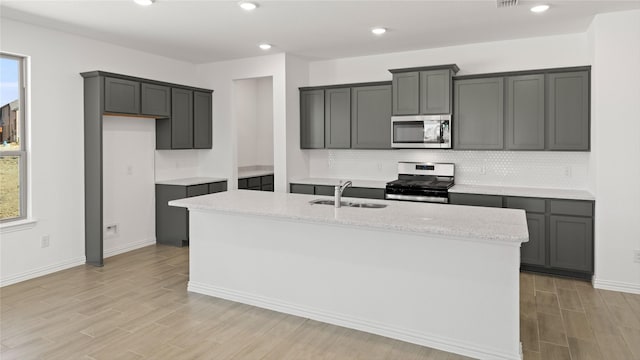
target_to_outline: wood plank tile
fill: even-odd
[[[543,313],[555,315],[560,315],[560,309],[558,300],[556,294],[542,291],[536,291],[536,308],[538,313]]]
[[[582,304],[586,312],[587,311],[603,311],[606,307],[605,303],[597,289],[589,286],[580,286],[576,285],[576,289],[580,298]]]
[[[571,357],[572,360],[605,360],[600,351],[599,345],[595,342],[578,339],[569,336],[568,340]]]
[[[538,323],[537,319],[525,318],[521,317],[520,322],[520,338],[522,345],[523,349],[539,352],[540,351],[539,342],[538,327]]]
[[[628,303],[626,307],[608,306],[608,311],[611,316],[612,321],[618,326],[635,328],[640,330],[640,321],[638,317],[631,309]]]
[[[564,278],[556,277],[553,278],[556,288],[557,289],[577,290],[576,289],[576,280]]]
[[[523,360],[542,360],[541,355],[539,352],[536,352],[528,350],[523,350]]]
[[[563,329],[562,317],[558,315],[553,315],[542,313],[538,313],[538,319],[539,333],[540,341],[542,341],[562,346],[567,346],[566,334],[564,328]]]
[[[535,296],[535,275],[531,274],[532,273],[521,272],[520,275],[520,292],[521,296],[525,294],[532,295],[530,296]]]
[[[554,293],[556,292],[555,284],[553,278],[549,276],[537,275],[535,275],[534,280],[535,285],[535,289],[538,291],[544,291]]]
[[[568,347],[564,346],[560,346],[553,344],[542,342],[541,345],[541,358],[545,360],[571,360],[570,352]]]
[[[640,359],[640,331],[639,329],[624,327],[620,327],[620,331],[628,347],[635,358],[636,359]]]
[[[601,333],[596,333],[596,338],[602,354],[606,360],[629,360],[634,358],[626,343],[622,336],[612,335]]]
[[[614,306],[624,308],[628,307],[629,305],[627,301],[623,295],[623,293],[612,291],[599,289],[597,290],[606,304],[610,306]]]
[[[578,311],[584,311],[580,298],[577,291],[564,288],[558,288],[557,293],[559,304],[561,309],[564,309]]]
[[[562,310],[562,317],[565,330],[568,337],[572,337],[578,339],[594,342],[596,341],[594,336],[593,331],[590,326],[584,313],[566,310]]]

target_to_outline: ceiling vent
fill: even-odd
[[[499,8],[506,7],[510,7],[515,6],[518,4],[518,0],[496,0],[497,2],[497,7]]]

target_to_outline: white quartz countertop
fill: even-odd
[[[580,200],[595,200],[595,198],[590,192],[582,190],[559,189],[541,188],[518,187],[498,186],[470,185],[462,185],[456,184],[448,191],[452,193],[460,193],[481,194],[490,195],[513,196],[526,197],[549,198]]]
[[[227,181],[226,178],[202,177],[194,177],[190,178],[185,178],[175,179],[156,181],[156,184],[163,185],[170,185],[187,186],[203,184],[212,183],[216,182]]]
[[[238,171],[238,179],[253,177],[269,175],[273,175],[275,171],[271,170],[264,170],[266,169],[258,170],[253,169],[251,170],[242,170]]]
[[[309,201],[316,199],[332,199],[332,197],[297,194],[264,192],[245,190],[234,190],[224,192],[170,201],[169,206],[185,207],[191,210],[206,210],[230,213],[283,218],[287,219],[320,223],[357,226],[374,229],[419,233],[477,240],[517,243],[529,241],[525,210],[465,206],[442,204],[419,203],[395,201],[345,198],[343,200],[353,202],[382,203],[388,207],[379,209],[346,207],[336,208],[330,205],[310,204]]]
[[[352,181],[353,187],[374,188],[385,189],[387,183],[396,179],[391,179],[387,181],[364,180],[356,179],[344,178],[340,179],[336,178],[304,178],[290,181],[290,183],[297,184],[316,185],[335,186],[340,184],[340,181],[344,182],[347,181]]]

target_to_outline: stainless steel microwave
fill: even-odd
[[[451,148],[451,115],[419,115],[417,116],[393,116],[391,119],[392,124],[391,135],[392,148]]]

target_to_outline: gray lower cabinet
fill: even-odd
[[[317,90],[300,90],[300,149],[320,149],[325,147],[325,138],[324,140],[325,128],[324,101],[325,99],[324,90],[321,89]]]
[[[449,193],[451,204],[466,205],[500,207],[519,209],[525,210],[529,235],[529,241],[521,245],[521,268],[527,270],[580,278],[589,279],[593,273],[593,251],[594,247],[593,230],[594,201],[554,199],[474,194]]]
[[[391,125],[390,121],[391,115],[391,85],[379,85],[371,86],[353,87],[351,93],[351,108],[352,112],[351,117],[351,147],[361,149],[391,149]]]
[[[188,244],[189,236],[189,217],[188,210],[184,208],[174,207],[168,205],[168,201],[184,198],[203,195],[225,191],[227,190],[227,181],[207,183],[187,186],[175,185],[156,184],[156,239],[157,243],[177,246],[181,246]]]
[[[420,72],[416,71],[411,72],[394,73],[392,83],[392,92],[393,96],[392,109],[392,115],[417,115],[420,111]]]
[[[171,87],[146,83],[141,83],[141,114],[163,118],[168,118],[171,114]]]
[[[452,71],[448,69],[442,69],[442,70],[420,71],[420,114],[426,115],[435,114],[450,114],[452,109],[451,106],[451,99],[452,91],[451,87],[452,79]]]
[[[212,149],[212,94],[204,92],[194,91],[193,94],[193,149]]]
[[[193,148],[193,91],[184,89],[172,88],[171,131],[171,149],[189,149]]]
[[[325,133],[325,148],[346,149],[351,148],[351,90],[348,86],[347,88],[331,89],[325,90],[325,109],[324,113]]]
[[[117,78],[105,77],[104,82],[104,108],[105,112],[131,114],[140,114],[140,83],[137,81],[128,80]]]
[[[258,176],[238,179],[238,189],[247,190],[267,191],[274,192],[274,175],[270,174],[271,175]]]
[[[546,75],[547,115],[548,130],[547,135],[547,146],[549,150],[590,150],[590,103],[589,98],[590,80],[588,71],[578,71],[580,72],[552,73]]]
[[[459,80],[454,81],[454,145],[454,149],[469,150],[500,150],[504,148],[504,116],[504,78],[500,77]]]
[[[335,188],[334,186],[324,185],[300,184],[290,183],[290,193],[327,196],[333,196]],[[385,199],[385,189],[357,187],[347,187],[343,192],[342,196],[345,197],[357,198],[380,199]]]
[[[545,74],[539,74],[535,75],[527,75],[506,77],[506,149],[511,150],[544,150],[545,146],[545,88],[544,84]]]
[[[549,265],[552,267],[570,270],[587,271],[593,271],[593,218],[569,216],[550,215],[549,260]]]

